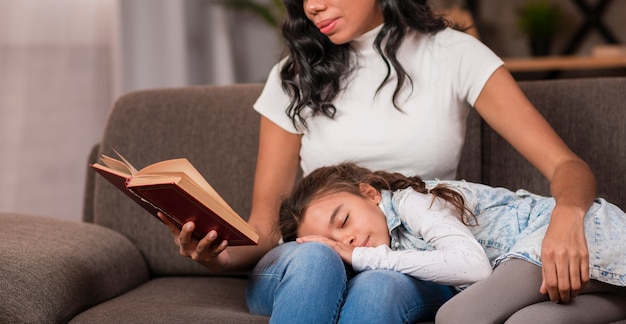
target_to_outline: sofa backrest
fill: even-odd
[[[614,77],[612,78],[594,78],[566,79],[520,82],[521,88],[537,108],[571,149],[589,164],[597,179],[597,196],[602,197],[624,209],[626,208],[626,77]],[[484,122],[480,122],[481,126],[480,149],[481,153],[480,176],[481,182],[495,186],[501,186],[513,189],[524,188],[539,194],[550,195],[549,184],[539,172],[505,141],[488,126]]]
[[[104,154],[115,156],[113,149],[117,150],[138,169],[152,163],[167,159],[186,157],[233,208],[243,217],[247,217],[250,210],[252,185],[255,167],[258,142],[259,115],[251,109],[263,86],[259,84],[247,84],[222,87],[214,86],[162,89],[135,92],[122,96],[111,110],[97,155]],[[127,236],[139,248],[154,276],[206,274],[207,270],[187,258],[181,257],[167,228],[156,219],[121,193],[98,175],[93,182],[93,199],[90,204],[93,211],[91,216],[93,222],[113,229]]]
[[[251,108],[262,88],[262,84],[243,84],[230,86],[209,86],[141,91],[128,94],[120,98],[111,111],[102,140],[91,158],[103,153],[112,155],[115,148],[138,168],[168,158],[187,157],[244,219],[249,216],[253,180],[257,150],[259,115]],[[622,207],[626,207],[626,185],[624,179],[626,172],[626,97],[626,78],[607,79],[578,79],[522,82],[521,86],[531,100],[577,154],[588,161],[598,178],[599,194]],[[89,170],[84,219],[113,229],[123,234],[133,241],[141,251],[154,276],[208,274],[205,269],[189,259],[180,257],[169,232],[164,226],[107,182]],[[512,189],[523,188],[542,194],[550,194],[546,180],[508,144],[472,113],[468,122],[467,138],[459,171],[459,178]]]

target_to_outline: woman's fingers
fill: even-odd
[[[197,243],[191,252],[190,255],[191,258],[197,261],[202,260],[209,260],[218,256],[228,245],[228,241],[224,240],[221,241],[220,244],[216,244],[217,235],[217,231],[211,230],[205,237],[199,241]]]
[[[159,211],[158,213],[157,211],[157,216],[163,223],[167,225],[167,226],[174,236],[178,236],[180,232],[180,231],[179,227],[164,214],[163,213]]]
[[[542,284],[540,290],[541,293],[545,294],[547,293],[552,301],[566,303],[577,296],[589,280],[589,267],[587,259],[577,254],[572,255],[564,254],[555,258],[544,258],[542,267],[543,277]]]
[[[178,236],[178,240],[177,244],[179,245],[181,255],[190,257],[194,250],[197,248],[195,244],[192,240],[192,235],[195,225],[193,222],[189,222],[183,225]]]
[[[165,215],[160,212],[157,215],[168,227],[172,233],[176,244],[179,248],[180,255],[190,258],[202,264],[214,272],[218,272],[222,270],[229,261],[229,256],[227,251],[225,251],[228,246],[228,240],[217,241],[218,233],[212,229],[205,237],[198,241],[194,240],[192,235],[196,225],[192,222],[186,223],[180,228]]]

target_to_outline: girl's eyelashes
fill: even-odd
[[[343,228],[344,228],[346,224],[348,221],[348,219],[350,215],[348,214],[346,214],[346,216],[340,227]]]

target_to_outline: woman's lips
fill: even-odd
[[[324,20],[317,23],[316,26],[320,31],[322,33],[326,35],[327,35],[333,31],[336,25],[336,19],[327,19],[329,20]]]

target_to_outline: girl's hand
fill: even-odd
[[[295,239],[298,243],[315,242],[323,243],[331,247],[337,252],[344,262],[351,265],[352,263],[352,254],[354,247],[348,244],[343,243],[330,239],[326,237],[314,235],[309,235],[311,236],[306,236]]]
[[[551,221],[543,241],[541,254],[543,279],[540,289],[541,294],[548,294],[552,301],[566,303],[575,298],[589,280],[589,256],[584,231],[583,217],[575,210],[569,210],[565,207],[561,207],[557,204],[553,212]]]
[[[195,225],[192,221],[183,225],[181,229],[163,214],[160,211],[157,215],[168,227],[173,234],[175,243],[179,247],[181,255],[188,257],[203,265],[213,272],[220,272],[225,268],[229,260],[229,253],[225,250],[228,245],[226,240],[219,242],[216,241],[217,233],[211,230],[204,238],[197,242],[192,240],[192,235]]]

